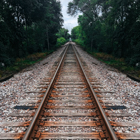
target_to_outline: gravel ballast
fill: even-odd
[[[110,122],[111,121],[120,122],[130,122],[140,122],[140,83],[135,81],[131,79],[121,72],[116,69],[109,66],[102,62],[101,62],[90,55],[84,51],[79,47],[76,47],[81,57],[86,64],[87,65],[86,69],[88,69],[88,74],[90,70],[90,77],[94,79],[96,78],[102,86],[104,88],[99,90],[103,91],[110,91],[113,93],[104,93],[101,95],[109,95],[108,98],[102,98],[102,100],[107,100],[112,103],[107,103],[103,101],[103,105],[106,106],[106,105],[119,106],[124,106],[127,108],[125,109],[120,109],[112,110],[114,109],[109,110],[105,110],[105,112],[112,113],[117,113],[115,114],[122,113],[129,113],[132,115],[128,117],[109,117]],[[140,133],[140,126],[135,127],[135,124],[134,126],[126,127],[117,127],[113,129],[118,132],[129,133]]]
[[[65,47],[63,47],[54,52],[50,55],[48,57],[32,66],[29,67],[14,75],[13,77],[6,81],[0,83],[0,123],[3,122],[11,121],[14,122],[22,122],[31,121],[32,119],[32,117],[21,117],[23,118],[15,117],[10,117],[10,114],[14,112],[15,114],[18,113],[30,113],[35,112],[35,109],[31,110],[20,110],[14,109],[14,107],[20,105],[20,106],[25,105],[31,105],[35,106],[39,104],[37,103],[30,103],[32,104],[21,102],[24,100],[33,100],[33,98],[30,98],[31,94],[33,96],[37,94],[32,93],[31,92],[29,97],[29,93],[26,92],[34,91],[38,91],[42,90],[36,87],[38,87],[40,82],[46,77],[48,78],[52,76],[53,71],[55,71],[54,66],[56,62],[58,62],[59,59]],[[5,128],[0,128],[0,133],[10,132],[11,133],[23,132],[26,129],[24,128],[13,128],[7,127]],[[38,98],[35,99],[38,100]]]
[[[97,79],[97,80],[103,88],[96,89],[102,91],[110,91],[113,93],[107,93],[109,92],[99,94],[105,96],[100,99],[103,101],[102,105],[107,106],[125,106],[125,109],[106,109],[105,112],[118,114],[121,113],[129,113],[132,115],[128,117],[109,117],[109,121],[122,122],[140,122],[140,83],[137,82],[129,78],[124,74],[120,72],[116,69],[109,66],[99,61],[88,54],[80,48],[76,47],[81,57],[86,64],[86,68],[89,72],[90,78]],[[31,121],[32,117],[21,118],[15,117],[10,117],[10,114],[14,112],[21,113],[30,113],[35,112],[35,109],[29,110],[18,110],[13,108],[18,105],[23,105],[38,106],[39,102],[29,103],[24,102],[24,100],[34,100],[38,101],[40,98],[31,98],[31,96],[38,95],[33,93],[26,93],[32,91],[39,91],[43,89],[38,87],[39,85],[46,76],[48,78],[52,76],[54,63],[59,60],[60,56],[64,49],[64,46],[57,51],[53,53],[43,60],[33,66],[29,67],[18,73],[8,80],[0,83],[0,123],[4,121],[22,122]],[[122,133],[140,133],[140,126],[129,126],[127,127],[114,127],[113,129],[118,132]],[[10,127],[0,128],[0,133],[19,133],[24,131],[27,129],[26,127],[22,128],[18,127],[14,128]]]

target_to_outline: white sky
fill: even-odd
[[[69,2],[73,0],[60,0],[62,7],[62,12],[64,21],[63,26],[64,24],[64,28],[68,29],[71,34],[71,29],[76,26],[78,25],[78,17],[79,15],[75,17],[71,16],[70,17],[67,13],[67,7]]]

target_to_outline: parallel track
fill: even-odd
[[[122,105],[120,100],[109,100],[108,96],[109,97],[113,98],[113,95],[118,94],[113,92],[104,90],[104,89],[99,81],[93,73],[93,70],[90,70],[87,62],[83,60],[86,58],[81,55],[79,49],[74,43],[66,43],[64,50],[55,62],[51,70],[45,76],[41,81],[37,87],[35,91],[26,91],[26,99],[20,100],[18,104],[15,104],[13,113],[7,114],[11,121],[6,121],[0,122],[0,130],[4,129],[11,130],[4,133],[0,133],[0,140],[6,139],[10,139],[18,140],[16,139],[31,140],[62,139],[70,139],[75,140],[79,139],[86,140],[92,139],[97,140],[114,140],[121,139],[132,140],[140,138],[140,134],[136,133],[131,133],[119,132],[118,129],[130,127],[140,127],[140,123],[131,121],[125,122],[122,117],[131,117],[132,114],[125,112],[126,107]],[[114,114],[113,108],[117,108],[118,112]],[[115,119],[121,119],[122,121],[116,122]],[[29,101],[27,97],[29,97]]]
[[[24,136],[23,140],[40,139],[57,139],[55,138],[64,139],[100,139],[117,140],[117,138],[99,102],[86,75],[83,68],[75,48],[70,44],[68,48],[67,47],[65,53],[63,56],[61,61],[51,82],[38,109],[25,135]]]

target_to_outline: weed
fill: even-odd
[[[111,66],[116,68],[125,73],[128,73],[133,75],[138,78],[140,78],[140,70],[138,68],[128,65],[124,60],[124,58],[117,58],[111,55],[103,53],[95,52],[91,53],[92,55],[101,61]]]
[[[43,59],[48,54],[52,52],[44,52],[42,53],[37,53],[29,55],[23,58],[17,58],[14,64],[11,66],[6,67],[0,70],[0,78],[2,78],[2,77],[12,73],[15,73],[21,70],[22,70],[22,69],[34,64],[39,61]]]

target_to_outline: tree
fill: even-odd
[[[68,29],[62,28],[61,28],[57,34],[56,34],[58,38],[62,37],[66,39],[68,41],[70,37],[70,35]]]
[[[59,47],[62,45],[63,45],[67,42],[65,38],[61,37],[59,38],[57,38],[57,42],[56,46]]]
[[[0,3],[0,33],[1,31],[0,38],[0,62],[4,62],[7,66],[8,65],[13,63],[15,58],[18,57],[23,57],[28,54],[40,51],[44,51],[54,49],[55,46],[57,41],[57,37],[56,34],[62,26],[63,21],[61,11],[61,5],[59,1],[55,0],[5,0],[1,0]]]
[[[79,17],[78,22],[81,27],[84,34],[80,33],[80,34],[81,35],[75,37],[84,36],[84,46],[92,51],[94,50],[104,52],[115,55],[115,56],[119,57],[123,57],[129,64],[134,65],[140,61],[140,51],[139,47],[140,41],[140,36],[139,32],[140,26],[139,21],[140,23],[140,15],[139,17],[140,9],[140,1],[136,0],[83,0],[74,0],[68,4],[68,14],[72,16],[77,14],[77,13],[82,11],[83,15]],[[74,37],[76,33],[72,32],[72,37]],[[82,40],[82,37],[78,38]]]

